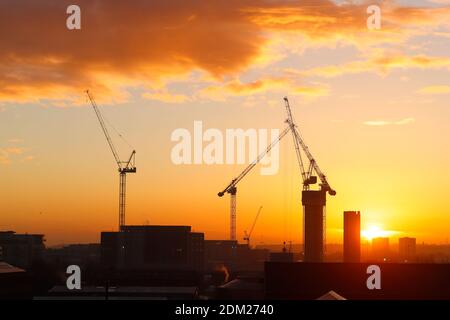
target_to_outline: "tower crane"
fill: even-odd
[[[255,218],[253,223],[251,227],[249,232],[247,234],[247,231],[244,231],[244,241],[247,241],[247,246],[250,247],[250,238],[256,224],[258,218],[260,214],[263,207],[261,205],[260,207]]]
[[[318,176],[321,181],[320,186],[322,191],[328,192],[332,196],[336,195],[336,191],[332,189],[328,182],[326,177],[319,167],[316,161],[310,152],[308,147],[302,138],[294,121],[291,109],[289,103],[288,98],[284,96],[285,106],[288,117],[286,121],[291,129],[298,162],[300,169],[303,182],[303,190],[309,190],[311,184],[317,183],[317,177]],[[305,170],[300,150],[302,149],[308,159],[309,163],[308,170]],[[313,176],[314,170],[317,176]]]
[[[290,127],[293,139],[301,175],[303,182],[302,200],[303,210],[303,227],[304,261],[309,262],[322,262],[324,257],[326,232],[325,224],[326,222],[326,193],[332,196],[336,195],[336,191],[331,188],[324,173],[322,172],[301,136],[297,126],[294,121],[288,98],[285,96],[284,101],[288,117],[286,121]],[[317,183],[317,176],[320,178],[320,190],[310,190],[310,185]],[[302,149],[309,162],[308,168],[306,171],[301,154]]]
[[[224,190],[218,193],[218,197],[223,197],[225,193],[230,193],[230,240],[236,240],[236,203],[237,185],[260,161],[291,129],[288,125],[280,134],[263,152],[259,154],[257,158],[244,169],[237,177],[232,180]]]
[[[135,158],[136,151],[134,149],[131,154],[126,161],[122,161],[119,156],[110,136],[108,131],[103,117],[92,95],[89,90],[86,90],[87,97],[88,97],[99,121],[102,129],[113,155],[118,167],[119,177],[120,177],[119,184],[119,231],[121,231],[125,225],[125,219],[126,185],[126,173],[136,173]]]

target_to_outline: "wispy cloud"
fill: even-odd
[[[205,87],[200,91],[199,95],[204,98],[209,98],[215,100],[223,100],[227,97],[232,96],[247,96],[257,94],[264,94],[269,92],[288,91],[293,95],[299,95],[311,98],[315,98],[323,96],[327,96],[329,92],[328,87],[322,84],[313,84],[309,85],[303,84],[299,84],[295,78],[288,76],[284,76],[280,77],[269,77],[247,82],[241,82],[240,80],[236,79],[229,81],[224,84],[217,84]]]
[[[9,147],[5,148],[0,148],[0,164],[10,164],[11,162],[11,157],[14,155],[20,155],[24,153],[24,151],[22,148],[14,147]]]
[[[22,147],[24,140],[20,138],[13,138],[6,140],[6,146],[0,148],[0,164],[7,165],[13,163],[14,161],[27,162],[34,160],[34,156],[29,154],[28,148]]]
[[[413,118],[404,118],[406,119],[396,120],[398,121],[379,120],[372,120],[363,122],[364,125],[371,126],[376,126],[381,127],[381,126],[400,125],[406,125],[411,124],[415,122],[415,119]]]
[[[450,4],[450,0],[427,0],[433,3],[444,5]]]
[[[146,92],[142,94],[142,97],[149,100],[159,101],[160,102],[177,104],[186,102],[191,100],[192,99],[188,96],[183,94],[175,94],[167,92]]]
[[[18,154],[23,154],[24,150],[22,148],[16,147],[12,147],[8,148],[2,149],[5,150],[3,151],[9,154],[20,155]]]
[[[30,155],[28,156],[27,156],[21,159],[23,160],[20,161],[24,162],[27,162],[31,161],[35,159],[35,157],[31,155]]]
[[[431,95],[440,94],[449,94],[450,92],[450,86],[446,85],[433,85],[435,86],[430,86],[424,87],[418,90],[417,92],[421,94]]]
[[[18,144],[23,143],[23,139],[19,138],[12,138],[8,140],[8,142],[14,144]]]
[[[319,67],[299,72],[299,74],[306,76],[316,76],[330,78],[348,74],[355,74],[368,72],[373,73],[386,74],[392,70],[399,69],[450,69],[450,58],[442,56],[436,56],[416,55],[412,56],[396,53],[392,53],[380,51],[374,54],[366,60],[354,61],[339,65],[332,65]]]

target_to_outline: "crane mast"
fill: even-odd
[[[126,192],[126,173],[136,173],[135,158],[136,151],[133,150],[127,161],[121,161],[119,156],[108,131],[103,117],[92,95],[89,90],[86,90],[87,97],[88,97],[95,112],[107,141],[108,144],[116,162],[118,169],[120,179],[119,182],[119,231],[121,231],[125,225]]]
[[[291,129],[287,126],[280,134],[263,152],[259,154],[257,158],[244,169],[237,177],[232,180],[224,190],[218,193],[218,197],[223,197],[225,193],[230,193],[230,240],[236,240],[236,205],[237,185],[261,160]]]

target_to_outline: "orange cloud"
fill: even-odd
[[[290,77],[269,77],[245,83],[235,79],[222,85],[209,86],[200,91],[200,96],[217,100],[223,100],[228,96],[245,96],[276,91],[288,91],[295,94],[312,97],[324,96],[328,95],[328,88],[320,85],[312,86],[306,86],[298,85],[295,80]]]
[[[97,75],[108,75],[99,79],[113,81],[115,77],[121,77],[123,85],[136,82],[156,81],[161,75],[179,74],[194,69],[202,69],[215,76],[235,72],[245,67],[257,53],[264,40],[257,27],[236,11],[238,1],[215,1],[213,5],[208,2],[198,1],[191,3],[184,1],[148,1],[140,0],[131,2],[78,0],[77,4],[81,7],[82,30],[69,31],[65,26],[66,10],[71,1],[26,0],[22,1],[1,1],[0,7],[0,100],[33,100],[47,97],[58,98],[77,94],[88,87],[104,95],[111,94],[115,87],[98,81]]]
[[[305,86],[303,87],[298,87],[293,90],[294,94],[296,94],[313,97],[327,96],[329,92],[328,88],[321,86],[315,86],[317,87],[309,86]]]
[[[446,57],[420,55],[410,56],[402,54],[384,53],[378,53],[370,57],[366,60],[353,61],[340,65],[332,65],[314,68],[303,72],[297,72],[300,74],[306,76],[335,77],[347,74],[353,74],[367,72],[376,72],[382,74],[386,73],[393,69],[427,68],[431,69],[450,68],[450,58]],[[292,70],[288,70],[288,72],[292,72]]]
[[[278,88],[288,85],[288,80],[283,78],[268,78],[257,80],[252,82],[244,83],[238,80],[233,80],[226,83],[223,85],[205,87],[202,91],[203,96],[209,96],[211,97],[223,94],[240,95],[247,95],[259,93]]]
[[[380,120],[376,120],[366,121],[362,124],[369,126],[379,126],[377,127],[392,125],[406,125],[411,124],[415,122],[415,119],[413,118],[406,118],[404,119],[399,120],[395,121]]]
[[[17,102],[40,101],[44,99],[54,99],[64,106],[64,102],[77,100],[84,89],[91,88],[99,100],[108,97],[125,97],[127,86],[150,85],[160,81],[162,77],[182,75],[197,70],[202,70],[218,80],[227,75],[235,77],[258,61],[266,61],[261,56],[272,32],[294,32],[312,39],[331,41],[348,38],[355,45],[367,36],[381,43],[390,39],[405,25],[430,25],[448,22],[449,8],[415,8],[395,7],[390,0],[382,7],[386,22],[381,32],[369,34],[366,28],[366,3],[338,5],[329,0],[281,1],[253,0],[184,1],[136,0],[131,2],[98,0],[77,0],[81,10],[81,30],[68,30],[65,25],[66,9],[74,1],[30,0],[5,0],[0,3],[0,100]],[[263,90],[264,83],[256,83],[243,87],[239,84],[229,84],[228,89],[236,93],[240,90],[247,92]],[[164,94],[149,96],[154,99],[174,99]],[[178,96],[176,100],[184,99]]]
[[[183,103],[190,100],[191,99],[187,96],[182,94],[173,94],[166,92],[147,92],[142,94],[142,97],[149,100],[153,100],[168,103]]]

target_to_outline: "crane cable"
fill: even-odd
[[[134,148],[124,137],[112,124],[105,115],[103,111],[102,116],[103,120],[109,125],[118,136],[120,138],[133,150],[134,150]],[[88,97],[86,97],[86,103],[88,103]]]

